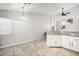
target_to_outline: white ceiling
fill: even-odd
[[[24,10],[26,11],[24,12],[35,13],[40,14],[44,14],[51,15],[61,11],[62,6],[65,10],[66,10],[70,9],[79,5],[78,3],[31,3],[30,5],[26,5]],[[0,9],[2,9],[12,11],[24,11],[22,10],[23,4],[24,3],[0,3]]]

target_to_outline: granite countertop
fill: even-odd
[[[75,37],[79,37],[79,32],[73,32],[65,31],[61,32],[57,31],[59,32],[49,32],[46,34],[51,35],[65,35]]]

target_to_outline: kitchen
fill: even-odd
[[[79,3],[3,3],[1,4],[0,2],[0,56],[79,56],[79,24],[78,26],[79,22]]]

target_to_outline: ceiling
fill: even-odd
[[[73,8],[79,5],[79,3],[32,3],[28,5],[25,5],[25,7],[24,11],[27,12],[32,13],[41,14],[52,15],[56,13],[60,12],[62,7],[66,10]],[[15,11],[23,11],[22,6],[23,8],[23,3],[0,3],[0,9],[2,10]]]

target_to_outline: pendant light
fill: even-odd
[[[23,4],[22,11],[21,21],[22,20],[26,20],[26,18],[24,14],[25,13],[24,8],[25,10],[25,4]]]
[[[25,10],[24,12],[26,5],[28,6],[32,3],[23,3],[22,12],[22,14],[21,19],[26,20],[28,19],[25,17]]]

